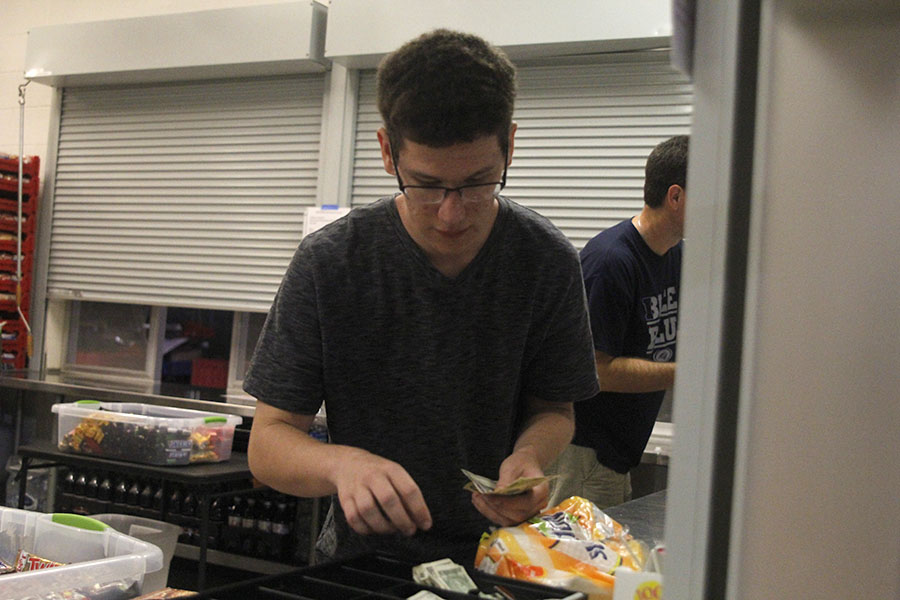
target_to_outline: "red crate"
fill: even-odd
[[[19,230],[18,222],[19,222],[17,211],[4,211],[0,210],[0,232],[17,234]],[[22,232],[32,234],[34,233],[36,221],[36,216],[23,211],[22,220]]]
[[[40,170],[40,156],[24,156],[23,159],[22,171],[25,178],[34,178],[38,177]],[[19,166],[18,156],[7,157],[3,156],[0,159],[0,173],[9,173],[18,176]]]
[[[17,200],[18,196],[18,178],[10,176],[0,176],[0,198],[4,198],[12,200]],[[29,196],[36,198],[39,191],[39,179],[34,177],[29,180],[23,182],[22,191],[24,196]]]
[[[15,292],[0,292],[0,312],[18,315],[18,310],[19,306],[17,305]],[[21,297],[21,309],[26,318],[29,316],[30,298],[30,290],[23,290]]]
[[[16,370],[23,370],[27,368],[28,361],[26,353],[20,352],[8,353],[4,352],[0,361],[3,369]]]
[[[3,368],[24,369],[27,365],[27,340],[23,338],[21,341],[13,344],[2,343],[2,352],[0,352],[0,364]]]
[[[21,342],[21,340],[27,339],[27,329],[21,319],[18,317],[14,319],[0,319],[3,324],[0,330],[0,339],[4,344],[14,342]]]
[[[0,302],[0,314],[5,315],[0,320],[9,323],[20,320],[22,317],[16,309],[15,302]],[[27,304],[22,306],[22,313],[30,323],[30,312]]]
[[[21,241],[21,248],[17,239],[17,235],[9,232],[0,232],[0,253],[8,253],[14,255],[20,249],[23,256],[24,257],[34,254],[34,236],[27,232],[23,231]]]
[[[15,273],[4,273],[0,272],[0,292],[15,292],[17,287],[17,278]],[[30,275],[27,277],[23,274],[22,281],[23,289],[27,286],[30,290],[31,279]]]
[[[14,296],[17,291],[17,282],[15,274],[5,273],[0,273],[0,294],[3,298],[10,294]],[[23,301],[30,300],[30,294],[32,290],[32,278],[30,274],[23,273],[20,289],[23,296]],[[22,308],[25,309],[29,306],[26,301]],[[7,308],[0,308],[0,315]],[[0,320],[4,320],[1,316]]]
[[[24,335],[14,340],[4,340],[0,341],[0,348],[5,352],[12,352],[20,353],[19,352],[27,353],[27,335]]]
[[[10,194],[0,189],[0,211],[18,214],[18,201],[15,193]],[[33,195],[25,194],[23,196],[22,214],[30,219],[34,218],[37,213],[37,197]]]
[[[0,177],[0,211],[17,215],[19,211],[18,192],[18,179],[9,177]],[[27,216],[33,220],[36,215],[39,192],[39,179],[35,177],[23,184],[22,195],[22,202],[21,211],[23,216]]]
[[[17,261],[15,256],[15,249],[11,252],[4,252],[0,251],[0,273],[17,274]],[[33,271],[33,254],[23,253],[22,258],[21,272],[24,281],[26,275],[30,277]]]
[[[228,366],[228,361],[224,359],[198,358],[192,360],[191,375],[190,384],[196,386],[209,387],[223,389],[227,388]]]

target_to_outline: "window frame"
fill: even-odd
[[[257,399],[243,391],[243,374],[252,357],[252,351],[247,353],[247,345],[250,328],[250,320],[252,315],[262,313],[240,312],[235,311],[232,329],[231,347],[229,358],[228,381],[226,392],[226,401],[239,404],[255,405]]]
[[[60,373],[68,379],[79,379],[94,382],[105,382],[124,387],[152,388],[159,384],[161,378],[163,342],[165,335],[166,307],[150,306],[150,323],[148,334],[144,369],[140,370],[82,364],[77,362],[74,358],[77,351],[78,331],[80,324],[81,300],[65,301],[65,321],[63,346],[64,350],[60,369]]]

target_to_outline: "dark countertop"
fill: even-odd
[[[647,543],[651,548],[658,543],[663,541],[665,520],[666,490],[662,490],[605,510],[605,513],[627,528],[634,537]]]
[[[88,468],[109,470],[143,476],[154,476],[183,484],[212,486],[221,483],[248,480],[251,476],[246,453],[233,452],[228,460],[219,462],[171,466],[163,465],[154,465],[110,459],[92,455],[65,452],[58,449],[57,444],[47,441],[38,441],[33,443],[18,446],[18,451],[23,457],[45,461],[55,464],[73,465]],[[46,463],[31,464],[29,468],[39,468]]]
[[[23,370],[0,370],[0,388],[16,389],[26,391],[42,392],[72,397],[76,399],[93,399],[103,401],[135,402],[169,406],[252,417],[255,411],[255,401],[229,396],[223,390],[178,384],[163,383],[157,382],[145,385],[136,384],[132,385],[108,381],[96,381],[81,377],[56,373],[50,373],[43,375]]]

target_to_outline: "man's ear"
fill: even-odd
[[[390,141],[385,128],[382,127],[377,130],[377,136],[379,143],[384,166],[387,173],[391,175],[396,175],[396,172],[391,149]]]
[[[677,211],[679,210],[683,210],[684,204],[684,195],[685,193],[684,188],[676,184],[674,184],[668,187],[665,202],[667,206]]]
[[[514,140],[515,134],[517,130],[517,123],[513,121],[510,126],[509,138],[508,143],[507,162],[507,166],[511,165],[514,148]]]

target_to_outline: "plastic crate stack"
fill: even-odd
[[[19,215],[18,201],[19,173],[19,161],[17,156],[0,154],[0,322],[6,322],[2,327],[2,352],[0,356],[0,369],[24,369],[27,365],[27,328],[17,310],[16,298]],[[21,305],[22,313],[29,319],[35,244],[40,163],[39,157],[25,156],[23,160],[23,180],[22,184]]]

